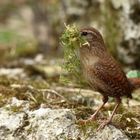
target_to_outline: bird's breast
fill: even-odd
[[[85,57],[82,61],[83,68],[83,72],[84,76],[88,82],[90,82],[92,78],[92,81],[94,78],[95,83],[97,81],[95,72],[94,71],[94,66],[97,62],[98,64],[99,58],[97,57],[91,57],[89,56]]]

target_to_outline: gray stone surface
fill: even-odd
[[[76,140],[78,139],[83,140],[87,139],[88,140],[128,140],[127,136],[120,130],[111,125],[107,126],[102,130],[97,132],[92,127],[88,127],[85,131],[85,132],[78,127],[75,122],[76,122],[76,116],[75,116],[73,111],[69,109],[60,109],[40,108],[33,111],[30,111],[27,109],[28,103],[24,101],[20,101],[15,98],[11,101],[11,104],[10,104],[5,107],[0,108],[0,136],[1,140],[14,140],[12,139],[20,140],[24,139],[24,140],[28,139],[29,140],[64,140],[69,139]],[[11,106],[13,107],[14,104],[14,108],[22,105],[23,111],[19,110],[21,111],[13,112]],[[25,110],[26,107],[26,112]]]

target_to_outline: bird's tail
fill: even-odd
[[[129,81],[132,86],[133,90],[135,90],[139,88],[140,88],[140,78],[128,78]]]

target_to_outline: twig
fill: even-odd
[[[91,90],[78,88],[75,88],[71,87],[73,88],[69,87],[50,87],[53,89],[58,92],[64,92],[75,93],[79,93],[84,96],[85,94],[91,96],[95,95],[99,95],[99,93]]]

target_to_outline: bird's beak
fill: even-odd
[[[87,41],[86,41],[80,45],[80,47],[85,46],[90,46],[89,42]],[[80,30],[80,35],[81,37],[85,35],[83,31],[84,30]]]
[[[85,43],[80,43],[80,47],[83,47],[90,46],[89,42],[87,41],[83,42]]]
[[[89,42],[86,42],[81,45],[82,46],[90,46]]]

